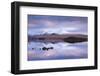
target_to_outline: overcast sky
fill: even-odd
[[[52,34],[50,33],[65,34],[87,34],[88,24],[88,18],[86,17],[70,16],[51,16],[37,15],[28,15],[28,34],[31,35],[35,35],[39,34],[37,35],[47,33]]]

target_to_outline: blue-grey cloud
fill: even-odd
[[[83,17],[69,16],[46,16],[38,15],[40,16],[36,15],[28,15],[28,34],[32,34],[32,35],[36,34],[51,33],[61,33],[59,34],[68,33],[79,33],[86,34],[87,32],[87,28],[88,30],[87,26],[88,28],[88,18],[87,17]]]

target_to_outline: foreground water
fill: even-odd
[[[87,42],[74,43],[70,44],[72,43],[61,42],[55,43],[50,43],[36,42],[29,42],[28,45],[28,61],[39,60],[49,60],[64,59],[79,59],[88,58],[88,51],[87,48],[88,50]],[[51,47],[52,47],[52,49],[46,50],[41,49],[44,47],[48,48]]]

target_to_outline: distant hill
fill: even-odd
[[[40,35],[28,36],[28,40],[29,42],[32,41],[45,42],[62,42],[63,41],[64,42],[73,43],[87,41],[88,40],[88,36],[87,35],[79,34],[61,34],[63,35],[55,34],[50,34],[46,35],[48,34],[42,34],[44,35]]]

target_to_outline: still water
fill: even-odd
[[[88,58],[88,47],[87,42],[73,43],[60,42],[56,43],[52,43],[46,42],[48,43],[38,42],[29,42],[28,45],[28,61],[39,60],[49,60],[64,59],[79,59]],[[51,48],[47,50],[42,49],[45,47],[46,48]]]

